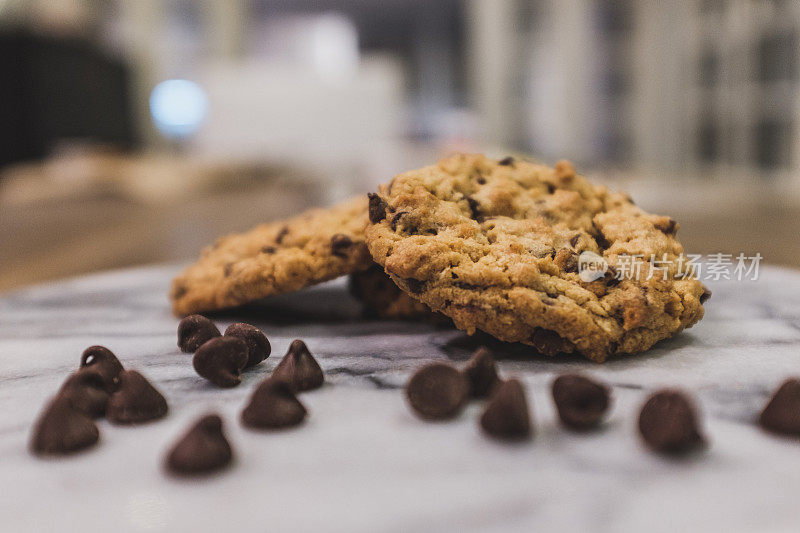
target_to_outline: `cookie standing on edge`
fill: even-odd
[[[174,314],[182,315],[231,307],[269,296],[293,291],[343,275],[367,269],[372,262],[364,241],[364,229],[367,222],[367,200],[363,196],[327,209],[313,209],[288,220],[261,225],[243,234],[235,234],[220,238],[214,245],[204,249],[198,261],[187,268],[173,280],[170,297]]]
[[[678,260],[684,251],[674,236],[678,224],[667,217],[647,214],[633,204],[627,195],[611,193],[604,187],[592,186],[566,161],[552,167],[516,160],[497,161],[481,155],[455,155],[428,167],[398,175],[368,198],[370,223],[365,233],[371,255],[400,288],[432,309],[451,317],[457,327],[471,333],[479,329],[505,341],[527,343],[548,356],[576,351],[599,363],[611,355],[637,353],[697,322],[704,316],[702,304],[710,294],[697,279],[679,279]],[[578,274],[578,258],[583,251],[598,254],[611,266],[604,277],[586,282]],[[637,279],[615,279],[623,256],[639,256],[645,259]],[[667,261],[666,280],[661,271],[650,272],[647,261],[652,256]]]

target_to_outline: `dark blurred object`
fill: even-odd
[[[0,33],[0,117],[0,166],[19,161],[42,158],[58,143],[75,141],[111,145],[124,149],[133,147],[137,142],[131,103],[128,92],[128,70],[124,64],[103,54],[88,42],[76,39],[61,39],[18,32]]]

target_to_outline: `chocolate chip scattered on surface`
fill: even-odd
[[[305,418],[307,411],[303,404],[298,400],[290,385],[284,381],[271,378],[265,380],[256,388],[241,415],[241,420],[244,426],[256,429],[275,429],[291,427],[300,424]]]
[[[202,345],[195,353],[193,360],[193,366],[198,374],[219,387],[227,388],[239,385],[241,381],[241,372],[249,362],[248,348],[247,343],[240,338],[231,336],[213,338]]]
[[[510,379],[501,383],[492,394],[479,421],[481,429],[491,437],[503,440],[522,440],[530,437],[532,433],[532,422],[524,387],[518,379]]]
[[[610,406],[610,395],[608,387],[603,384],[581,375],[573,374],[567,374],[557,377],[552,384],[552,394],[561,423],[566,427],[577,430],[588,430],[598,426]]]
[[[212,414],[204,416],[194,423],[190,429],[177,441],[167,455],[166,468],[170,473],[181,476],[203,475],[218,471],[227,467],[233,462],[233,451],[224,433],[222,419],[217,415]]]
[[[224,336],[238,338],[242,340],[247,344],[248,352],[248,360],[245,369],[256,365],[268,358],[271,353],[271,346],[267,338],[261,330],[249,324],[243,323],[234,323],[225,330]]]
[[[321,387],[324,381],[324,375],[322,369],[305,344],[302,340],[296,339],[291,344],[286,354],[273,371],[272,378],[284,381],[290,385],[296,392],[311,390]]]
[[[48,403],[34,426],[30,446],[31,452],[37,455],[64,455],[79,451],[95,445],[99,438],[99,429],[91,418],[85,414],[73,408],[68,398],[57,397]]]
[[[73,408],[93,418],[98,418],[104,416],[110,395],[106,389],[106,381],[96,367],[83,367],[69,376],[62,385],[57,396],[67,399]]]
[[[698,415],[691,399],[683,392],[677,390],[666,389],[657,392],[650,396],[642,408],[638,422],[639,431],[644,441],[649,448],[659,453],[674,455],[682,454],[703,447],[705,443],[705,439],[700,432]]]
[[[159,419],[165,416],[169,409],[165,398],[142,374],[133,370],[125,370],[120,375],[120,388],[110,397],[106,411],[106,418],[111,422],[118,425],[137,424]]]
[[[184,317],[180,322],[178,328],[178,346],[183,352],[192,353],[210,339],[221,336],[220,332],[216,325],[210,320],[204,316],[195,314]]]
[[[471,398],[484,398],[490,395],[494,388],[498,386],[501,381],[497,374],[497,370],[494,358],[489,350],[485,347],[480,347],[474,353],[464,369],[464,373],[468,379]]]
[[[98,372],[103,379],[105,384],[106,391],[110,393],[117,389],[119,382],[119,375],[124,369],[122,365],[114,353],[107,348],[102,346],[91,346],[84,351],[81,357],[81,368],[91,368]]]
[[[784,381],[776,391],[762,411],[758,422],[761,427],[773,433],[798,437],[800,436],[800,379],[791,378]]]
[[[469,394],[469,384],[466,376],[451,366],[443,363],[434,363],[425,366],[416,372],[410,379],[406,387],[406,397],[414,412],[424,419],[433,420],[441,420],[453,418],[460,413],[467,401]]]

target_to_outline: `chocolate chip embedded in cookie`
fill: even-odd
[[[699,321],[703,315],[702,302],[708,293],[699,281],[680,275],[682,247],[675,238],[678,225],[666,217],[647,214],[632,203],[626,194],[610,193],[605,187],[593,186],[567,162],[561,162],[553,168],[516,159],[499,161],[480,155],[455,155],[426,168],[400,174],[370,197],[366,239],[372,257],[404,292],[452,319],[457,327],[471,333],[481,329],[504,341],[527,343],[545,355],[578,352],[599,363],[610,355],[637,353]],[[584,253],[599,259],[604,269],[590,279],[581,278],[581,258]],[[627,259],[643,257],[635,276],[623,268]],[[663,271],[648,261],[651,257],[657,258]]]
[[[360,197],[327,209],[313,209],[289,220],[261,225],[245,233],[231,235],[221,238],[212,246],[204,249],[198,261],[184,270],[173,282],[170,296],[174,313],[182,315],[231,307],[269,296],[293,291],[343,275],[366,269],[372,262],[365,244],[363,232],[368,219],[368,205],[366,197]]]

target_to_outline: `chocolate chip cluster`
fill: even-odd
[[[34,426],[29,448],[35,455],[64,455],[94,446],[99,440],[100,432],[95,420],[104,417],[113,424],[122,425],[140,424],[161,418],[167,414],[168,408],[165,398],[143,375],[134,370],[125,370],[115,354],[103,346],[91,346],[83,352],[78,370],[69,375],[54,398],[49,401]]]
[[[503,379],[499,378],[494,358],[486,348],[479,348],[463,369],[459,370],[449,364],[437,363],[426,365],[413,374],[406,386],[406,398],[413,411],[421,418],[428,421],[452,419],[459,415],[470,399],[487,398],[484,408],[478,420],[481,430],[490,437],[502,440],[525,440],[533,435],[533,424],[524,385],[516,378]],[[699,414],[692,399],[683,391],[668,388],[655,391],[642,406],[638,418],[639,434],[647,447],[657,453],[668,455],[682,455],[705,447],[707,440],[700,428],[701,423]],[[611,404],[610,387],[586,376],[577,374],[563,374],[554,380],[550,389],[559,420],[565,428],[575,431],[587,431],[600,429]],[[800,437],[800,379],[789,379],[783,383],[762,411],[758,424],[769,432]]]
[[[104,417],[113,424],[137,425],[164,417],[169,410],[165,398],[143,375],[133,370],[125,370],[117,357],[107,347],[93,346],[84,350],[79,369],[67,378],[55,397],[48,402],[33,428],[30,449],[36,455],[64,455],[86,449],[98,443],[100,432],[95,420]],[[183,352],[194,353],[192,363],[196,373],[217,387],[234,387],[241,383],[243,370],[255,367],[268,358],[271,352],[270,341],[258,328],[246,323],[233,323],[222,334],[214,323],[204,316],[192,315],[182,319],[178,327],[178,346]],[[324,375],[321,367],[302,340],[292,342],[286,354],[268,377],[258,385],[241,413],[241,422],[245,427],[258,430],[287,428],[301,424],[307,415],[307,410],[297,397],[298,393],[319,388],[323,385]],[[223,469],[233,463],[234,453],[224,431],[224,422],[218,414],[208,412],[193,423],[168,451],[164,464],[167,471],[176,475],[203,475]]]

